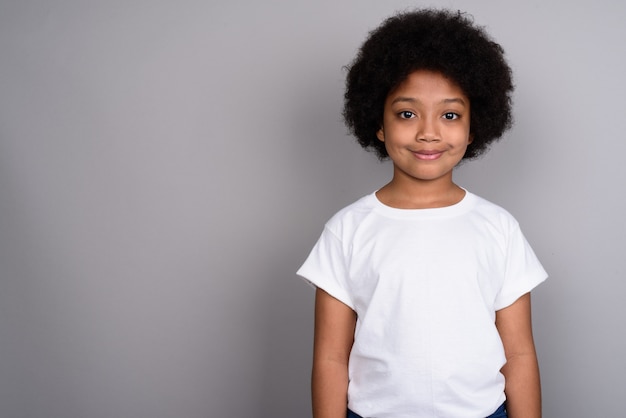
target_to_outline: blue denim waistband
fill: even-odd
[[[505,404],[503,403],[493,414],[485,418],[507,418],[507,412],[506,414]],[[348,409],[347,414],[347,418],[364,418],[359,415]]]

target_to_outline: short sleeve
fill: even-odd
[[[530,291],[547,278],[547,274],[528,242],[521,231],[518,224],[516,222],[512,229],[507,243],[506,256],[506,267],[503,285],[497,297],[494,305],[496,310],[502,309],[512,304],[519,298]]]
[[[313,248],[307,259],[297,272],[298,275],[305,279],[308,283],[325,291],[332,296],[353,309],[354,305],[348,289],[346,259],[342,244],[339,238],[326,226],[319,239]]]

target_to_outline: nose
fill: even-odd
[[[420,121],[416,135],[416,140],[422,142],[437,142],[441,140],[440,135],[436,121],[431,117],[425,117]]]

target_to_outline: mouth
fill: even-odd
[[[443,153],[442,151],[432,150],[421,150],[419,151],[412,151],[412,153],[417,159],[424,160],[435,160],[439,158],[440,158]]]

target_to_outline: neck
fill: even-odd
[[[465,191],[453,182],[451,175],[444,178],[433,180],[421,180],[411,179],[411,181],[395,175],[393,179],[376,193],[379,200],[386,205],[401,209],[423,209],[444,207],[453,205],[461,201],[465,195]]]

